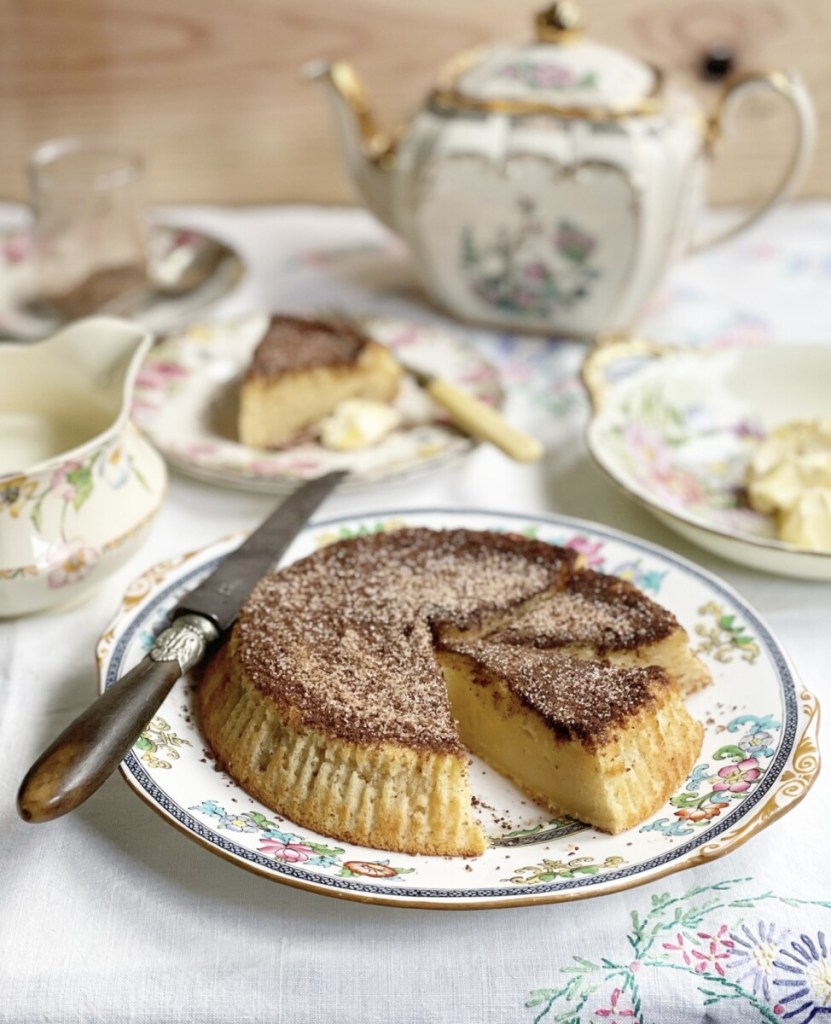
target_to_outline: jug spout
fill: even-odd
[[[367,207],[387,226],[395,230],[393,207],[393,185],[395,158],[395,144],[391,138],[378,130],[366,90],[351,66],[341,61],[331,62],[323,60],[311,62],[304,67],[303,72],[305,78],[322,82],[326,87],[335,112],[342,148],[352,182]]]

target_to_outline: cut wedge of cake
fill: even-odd
[[[691,769],[701,747],[704,728],[689,715],[676,685],[660,667],[620,667],[530,647],[473,641],[439,653],[462,743],[549,812],[575,817],[605,832],[616,833],[637,825],[667,800]]]
[[[673,614],[653,600],[627,580],[581,567],[571,573],[563,588],[548,600],[531,602],[515,611],[501,628],[489,631],[488,636],[493,643],[535,647],[589,660],[601,658],[613,665],[634,667],[656,665],[664,668],[685,697],[710,683],[710,672],[690,648],[688,636]],[[475,631],[459,632],[447,627],[441,633],[443,638],[473,638]]]

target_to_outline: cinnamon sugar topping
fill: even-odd
[[[473,643],[458,642],[453,645],[454,652],[471,657],[475,665],[474,678],[486,685],[488,672],[500,678],[520,700],[543,717],[554,732],[564,737],[580,740],[590,748],[608,742],[615,729],[621,727],[655,701],[661,688],[672,684],[664,670],[656,666],[629,668],[617,668],[603,661],[589,661],[530,647],[478,641]]]
[[[563,591],[555,595],[552,599],[518,615],[510,625],[492,635],[491,639],[501,643],[531,645],[543,648],[589,645],[601,656],[613,650],[630,650],[662,640],[679,627],[674,614],[653,601],[627,580],[589,570],[578,570],[569,579]]]
[[[537,541],[486,532],[413,528],[338,542],[262,580],[244,606],[234,633],[235,655],[247,676],[260,690],[285,708],[294,708],[306,725],[334,729],[340,736],[361,741],[390,741],[461,752],[441,673],[434,656],[430,623],[449,622],[463,626],[477,622],[484,613],[506,608],[562,585],[565,573],[576,557],[573,552]]]
[[[261,376],[272,377],[286,372],[304,370],[319,366],[352,365],[368,342],[368,338],[351,325],[286,316],[272,316],[266,333],[255,350],[248,373],[250,377]]]

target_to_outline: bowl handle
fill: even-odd
[[[813,154],[816,135],[816,116],[811,98],[800,77],[791,71],[776,70],[764,72],[750,72],[740,76],[727,83],[709,120],[707,130],[707,144],[711,152],[723,134],[726,118],[736,101],[748,92],[759,88],[770,89],[791,105],[797,120],[797,136],[787,166],[772,192],[757,206],[753,208],[732,225],[708,238],[693,241],[688,251],[694,253],[725,241],[748,229],[793,191],[801,179]]]
[[[589,398],[593,413],[598,411],[615,379],[620,379],[640,369],[644,363],[675,353],[677,349],[643,339],[630,336],[604,336],[588,352],[583,361],[580,372],[581,378]]]

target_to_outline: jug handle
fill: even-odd
[[[791,105],[797,118],[798,133],[788,164],[771,194],[734,224],[710,237],[692,243],[688,252],[696,253],[732,238],[752,226],[790,193],[802,177],[813,153],[816,134],[816,118],[813,105],[808,92],[799,76],[789,71],[775,70],[766,72],[750,72],[740,76],[727,83],[709,120],[707,132],[708,144],[711,150],[724,133],[725,120],[735,102],[749,91],[758,88],[771,89]]]

